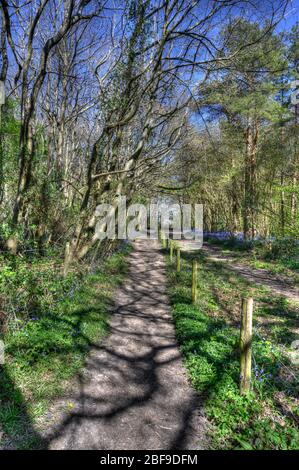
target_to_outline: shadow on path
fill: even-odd
[[[55,425],[43,433],[48,449],[196,449],[204,447],[205,438],[204,433],[205,420],[201,413],[199,399],[188,383],[177,344],[166,289],[166,281],[163,257],[154,241],[146,240],[136,242],[136,249],[130,256],[130,267],[127,281],[123,287],[119,289],[111,320],[111,335],[99,346],[93,345],[84,370],[68,395],[54,404],[51,413],[55,418]]]

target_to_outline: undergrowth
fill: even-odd
[[[68,382],[83,366],[85,357],[91,345],[109,332],[108,313],[114,291],[124,278],[126,271],[126,256],[131,248],[127,247],[102,262],[92,275],[70,273],[65,279],[54,266],[53,262],[41,264],[40,260],[34,260],[29,264],[24,261],[13,267],[6,267],[1,274],[0,292],[7,298],[6,305],[12,315],[6,332],[2,337],[5,344],[5,364],[0,367],[0,439],[2,437],[2,446],[10,446],[13,441],[14,446],[25,448],[42,446],[35,428],[36,421],[47,411],[50,400],[63,392]],[[11,295],[9,299],[7,289],[9,285]]]
[[[191,381],[194,387],[204,398],[206,415],[211,424],[211,449],[299,449],[298,421],[298,375],[296,378],[296,369],[290,360],[290,343],[296,336],[293,330],[298,314],[298,306],[292,305],[285,299],[272,296],[267,289],[251,286],[247,282],[218,263],[209,262],[204,256],[199,255],[198,298],[196,305],[191,305],[191,262],[188,256],[183,254],[181,273],[175,272],[175,262],[168,261],[169,292],[171,300],[177,336]],[[255,300],[253,356],[253,378],[252,389],[248,396],[240,396],[238,387],[239,375],[239,353],[238,349],[240,320],[239,315],[241,296],[252,295]]]
[[[221,240],[212,238],[207,241],[213,245],[217,245],[223,249],[227,253],[234,256],[235,260],[240,260],[250,265],[255,268],[259,268],[267,270],[273,274],[283,274],[284,276],[292,278],[295,282],[299,282],[299,245],[296,240],[280,239],[272,241],[250,241],[246,242],[233,239]]]

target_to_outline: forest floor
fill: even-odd
[[[134,251],[129,258],[129,268],[127,280],[117,293],[110,324],[110,335],[101,344],[93,345],[84,369],[65,397],[56,402],[48,413],[51,422],[45,425],[44,438],[49,449],[195,449],[204,448],[206,444],[205,428],[207,424],[202,412],[201,400],[188,381],[177,342],[168,298],[164,259],[156,242],[148,240],[136,242]]]
[[[175,260],[166,255],[167,262],[168,290],[178,339],[186,368],[194,389],[204,397],[204,407],[205,415],[209,422],[209,449],[235,449],[260,450],[297,449],[299,445],[298,356],[292,345],[298,337],[299,327],[298,320],[299,304],[295,299],[294,288],[289,279],[283,280],[264,271],[252,268],[248,257],[246,265],[240,261],[241,255],[234,258],[232,250],[227,254],[216,248],[204,245],[202,250],[189,251],[181,250],[181,270],[177,273]],[[252,388],[248,396],[239,396],[239,347],[241,298],[250,296],[254,298]],[[191,301],[192,259],[198,259],[198,298],[194,305]]]
[[[278,273],[271,271],[272,265],[264,263],[265,268],[256,267],[244,254],[237,253],[232,250],[222,250],[220,247],[206,244],[204,244],[202,251],[211,261],[219,262],[223,263],[233,271],[237,273],[250,282],[262,286],[269,288],[274,294],[280,295],[286,297],[290,300],[299,302],[299,285],[296,286],[298,276],[287,273],[287,269],[284,269],[285,274]]]
[[[135,249],[113,255],[75,292],[59,302],[59,315],[52,313],[29,322],[7,338],[7,359],[0,381],[0,432],[3,436],[1,448],[102,449],[294,449],[299,447],[298,380],[290,342],[298,339],[298,318],[299,306],[291,277],[278,276],[240,261],[241,255],[224,252],[217,247],[206,246],[195,253],[181,252],[181,273],[176,273],[176,264],[155,241],[135,242]],[[253,379],[250,395],[241,398],[238,390],[239,374],[239,353],[240,301],[245,294],[254,297]],[[191,260],[195,255],[199,260],[198,285],[198,299],[195,306],[191,302]]]
[[[46,426],[50,426],[52,418],[49,409],[54,400],[64,394],[76,376],[84,369],[85,362],[91,348],[94,344],[98,345],[109,332],[110,311],[114,301],[116,291],[123,283],[127,273],[127,258],[131,250],[131,246],[125,245],[104,259],[97,260],[96,264],[76,264],[66,278],[62,273],[63,266],[59,253],[47,253],[47,256],[22,257],[16,259],[0,258],[0,302],[9,313],[18,312],[18,317],[10,322],[8,331],[1,338],[5,344],[5,364],[0,366],[0,449],[20,449],[43,448],[47,445],[39,429],[42,423]],[[71,403],[67,403],[67,409],[71,409]]]

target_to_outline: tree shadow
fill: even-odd
[[[298,316],[298,307],[296,308],[294,304],[290,303],[287,298],[276,293],[270,294],[266,292],[257,292],[256,300],[257,302],[257,316],[262,318],[269,319],[266,325],[274,326],[271,320],[276,318],[281,321],[281,328],[286,329],[295,329],[299,327]],[[235,276],[242,273],[232,271],[230,267],[207,259],[206,255],[198,254],[197,256],[200,262],[203,262],[208,268],[210,272],[220,280],[234,287],[241,295],[240,285],[244,285],[244,292],[252,287],[256,287],[253,282],[245,278],[236,278]],[[216,288],[211,285],[211,291],[213,298],[223,312],[227,315],[227,319],[233,319],[232,311],[229,306],[219,295]],[[276,340],[284,344],[290,344],[297,334],[290,332],[289,339],[284,332],[279,336],[276,335]],[[190,262],[192,256],[189,252],[183,255],[184,259]],[[236,318],[236,325],[240,321]]]
[[[36,430],[29,412],[27,403],[20,390],[16,388],[15,384],[7,370],[6,366],[2,365],[0,368],[0,385],[1,389],[0,398],[1,405],[0,416],[0,450],[10,450],[24,448],[30,448],[41,449],[45,448],[46,443],[40,433]]]
[[[74,404],[73,411],[60,414],[59,423],[47,437],[48,448],[101,449],[182,449],[197,445],[200,439],[196,434],[195,416],[199,408],[199,398],[189,385],[183,373],[181,357],[167,305],[162,307],[167,296],[163,280],[164,266],[156,264],[151,250],[143,249],[141,266],[136,251],[133,257],[134,270],[130,272],[130,280],[121,289],[111,318],[110,335],[101,345],[93,344],[84,368],[84,373],[79,375],[77,384],[72,393],[67,396],[66,401]]]
[[[182,258],[189,264],[188,277],[184,271],[180,277],[180,286],[171,285],[171,301],[174,306],[175,312],[176,326],[179,333],[179,340],[182,345],[185,357],[190,359],[193,381],[197,389],[202,391],[207,398],[212,397],[215,391],[228,376],[232,377],[237,388],[239,380],[239,323],[230,322],[231,313],[226,302],[222,300],[213,284],[213,277],[209,283],[209,290],[215,302],[224,314],[214,318],[206,312],[204,304],[192,305],[190,292],[191,280],[190,268],[192,259],[197,258],[200,263],[205,263],[215,276],[224,282],[231,283],[231,270],[207,259],[199,253],[181,253]],[[290,329],[298,326],[298,311],[285,298],[276,296],[267,296],[263,294],[258,298],[260,304],[257,316],[269,317],[266,326],[271,332],[274,345],[278,342],[283,345],[289,345],[298,335]],[[271,379],[267,379],[268,387],[272,394],[286,389],[288,396],[295,398],[298,391],[297,386],[293,379],[289,378],[287,384],[281,376],[284,368],[290,369],[291,363],[287,357],[283,357],[283,364],[278,365],[276,356],[269,354],[269,349],[263,343],[266,339],[254,334],[253,351],[258,351],[259,361],[266,368]],[[203,381],[199,379],[200,374],[206,375]],[[244,286],[249,286],[250,282],[243,280]],[[279,319],[281,323],[274,322],[275,317]],[[235,288],[240,286],[236,279]],[[197,372],[198,377],[195,376],[195,368]],[[198,360],[198,368],[195,367]]]
[[[32,354],[32,345],[26,341],[18,342],[18,354],[30,358],[32,368],[40,366],[44,351],[55,361],[67,361],[69,355],[86,355],[84,366],[73,381],[71,388],[53,402],[42,425],[35,429],[29,416],[26,402],[19,392],[9,393],[17,415],[17,427],[10,430],[6,428],[5,432],[13,447],[23,447],[17,435],[26,433],[30,448],[62,449],[173,449],[196,448],[202,437],[198,431],[200,400],[197,394],[190,387],[183,372],[182,363],[169,311],[163,278],[164,274],[163,259],[157,266],[152,250],[143,248],[141,255],[132,254],[129,282],[120,287],[116,304],[103,292],[93,295],[91,302],[62,317],[49,314],[44,320],[43,328],[48,327],[51,332],[46,341],[41,341]],[[88,331],[101,324],[111,334],[100,344]],[[63,341],[57,334],[65,331]],[[9,387],[13,389],[14,385],[11,379]],[[111,312],[111,318],[107,317],[107,311]],[[26,429],[21,427],[26,422]]]

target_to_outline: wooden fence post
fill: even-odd
[[[176,253],[177,263],[177,272],[180,272],[181,265],[180,258],[180,247],[177,247]]]
[[[173,260],[173,240],[169,240],[169,246],[170,262],[174,261]]]
[[[253,301],[252,297],[247,299],[242,299],[241,316],[240,343],[240,394],[243,395],[250,391],[251,379],[251,371],[252,349],[252,329],[253,307]]]
[[[192,261],[192,303],[195,304],[197,299],[197,272],[198,266],[197,261],[198,260],[194,259]]]

